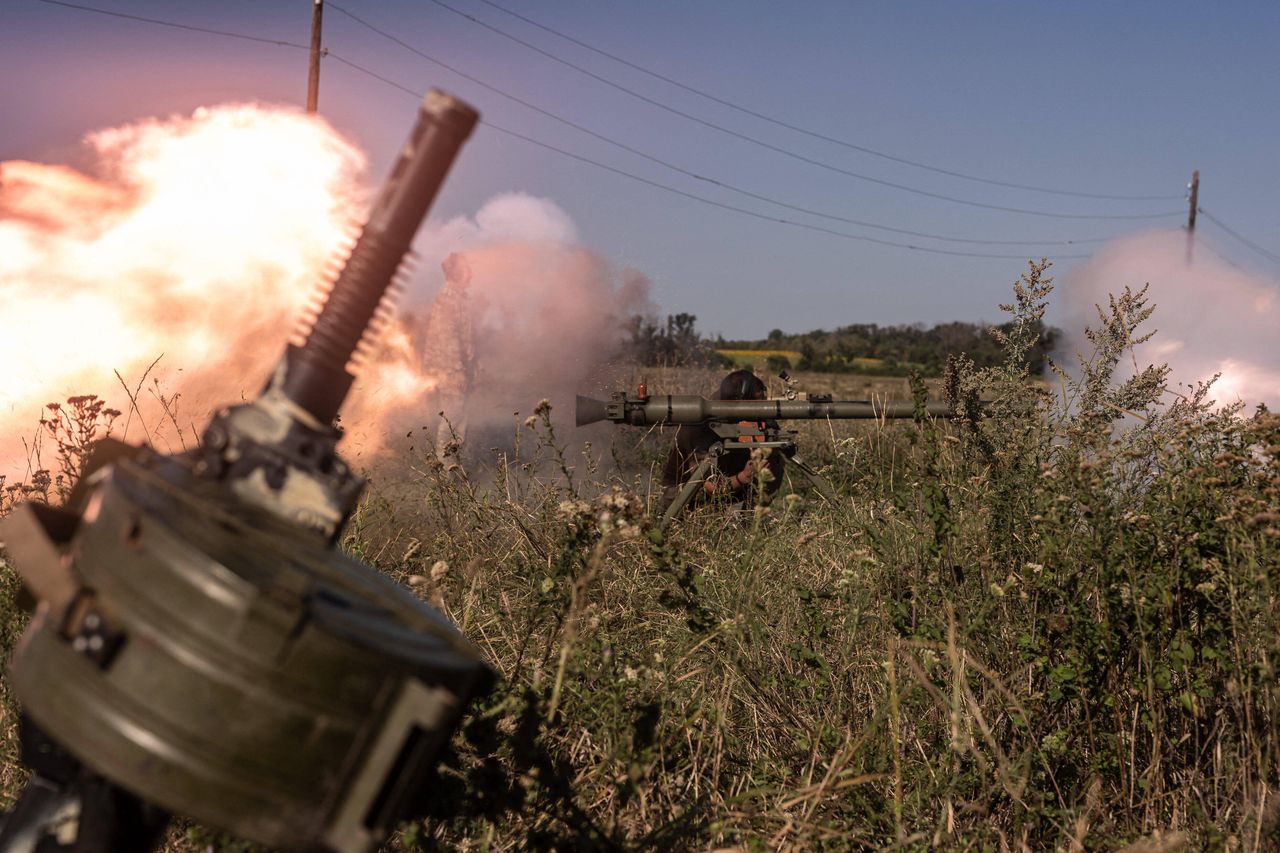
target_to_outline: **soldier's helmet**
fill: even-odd
[[[767,395],[767,388],[762,380],[749,370],[741,369],[730,373],[722,381],[716,398],[720,400],[741,400],[764,399]]]

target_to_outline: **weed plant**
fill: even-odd
[[[342,547],[414,589],[456,621],[502,675],[496,690],[469,712],[429,794],[430,816],[402,827],[390,849],[1116,849],[1143,839],[1147,849],[1280,849],[1277,668],[1280,664],[1280,416],[1213,407],[1208,385],[1174,393],[1162,366],[1139,367],[1135,349],[1151,309],[1144,290],[1120,293],[1099,315],[1092,354],[1052,387],[1027,375],[1025,365],[1051,289],[1044,264],[1033,264],[1017,286],[1000,339],[1006,360],[993,368],[954,360],[944,383],[957,420],[804,425],[800,445],[837,487],[837,506],[789,481],[771,505],[737,513],[712,505],[687,513],[664,537],[651,525],[648,480],[670,437],[618,428],[614,448],[570,448],[545,403],[516,427],[516,439],[489,470],[453,467],[423,440],[377,477],[342,538]],[[174,834],[172,850],[204,849],[207,833]],[[17,779],[9,745],[4,782]]]

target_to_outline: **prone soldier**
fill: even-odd
[[[726,450],[714,462],[720,476],[705,477],[702,490],[688,504],[712,498],[725,498],[741,505],[767,504],[780,487],[785,463],[783,455],[770,448],[761,448],[758,452],[742,449]],[[711,450],[724,440],[706,423],[682,424],[678,429],[663,471],[663,494],[662,507],[664,511],[675,501],[684,485],[698,469]],[[734,370],[722,380],[716,400],[764,400],[767,396],[766,384],[749,370]],[[766,429],[777,429],[777,423],[763,421],[742,421],[741,427],[759,427],[759,441],[763,442]],[[764,478],[763,489],[757,494],[760,454],[764,454],[763,465],[769,473]],[[756,436],[747,429],[739,440],[750,443]]]

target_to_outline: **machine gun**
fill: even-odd
[[[171,456],[113,441],[101,446],[64,507],[23,504],[0,525],[5,547],[38,605],[10,663],[10,685],[22,706],[21,758],[35,773],[0,831],[0,851],[128,851],[153,849],[173,812],[265,845],[301,850],[363,853],[379,845],[396,822],[423,809],[428,778],[469,700],[489,688],[493,674],[451,623],[400,585],[335,549],[338,536],[355,507],[364,482],[337,456],[333,422],[354,378],[348,370],[425,214],[479,115],[469,106],[433,89],[420,108],[417,123],[301,345],[290,345],[258,399],[215,414],[195,452]]]
[[[894,400],[872,401],[836,401],[829,395],[807,395],[805,399],[750,400],[711,400],[695,395],[649,395],[644,385],[640,385],[636,393],[614,392],[607,402],[578,395],[576,406],[576,424],[580,426],[605,420],[636,426],[671,424],[676,425],[706,424],[718,437],[682,489],[665,511],[659,525],[664,530],[693,497],[711,474],[720,456],[729,451],[765,449],[783,454],[792,466],[801,471],[819,493],[829,501],[836,502],[834,491],[826,479],[797,455],[796,431],[786,430],[776,423],[783,420],[847,419],[894,419],[915,417],[917,407],[913,401]],[[951,417],[952,410],[946,403],[924,403],[924,414],[937,417]]]

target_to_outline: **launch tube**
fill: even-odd
[[[910,400],[860,401],[838,401],[823,399],[791,400],[711,400],[695,395],[655,395],[642,398],[614,395],[613,399],[607,402],[579,396],[577,406],[577,422],[579,426],[603,420],[640,426],[658,424],[694,424],[712,421],[757,421],[762,420],[911,418],[915,413],[915,404]],[[929,402],[924,405],[925,414],[936,417],[948,417],[952,414],[950,406],[942,402]]]

